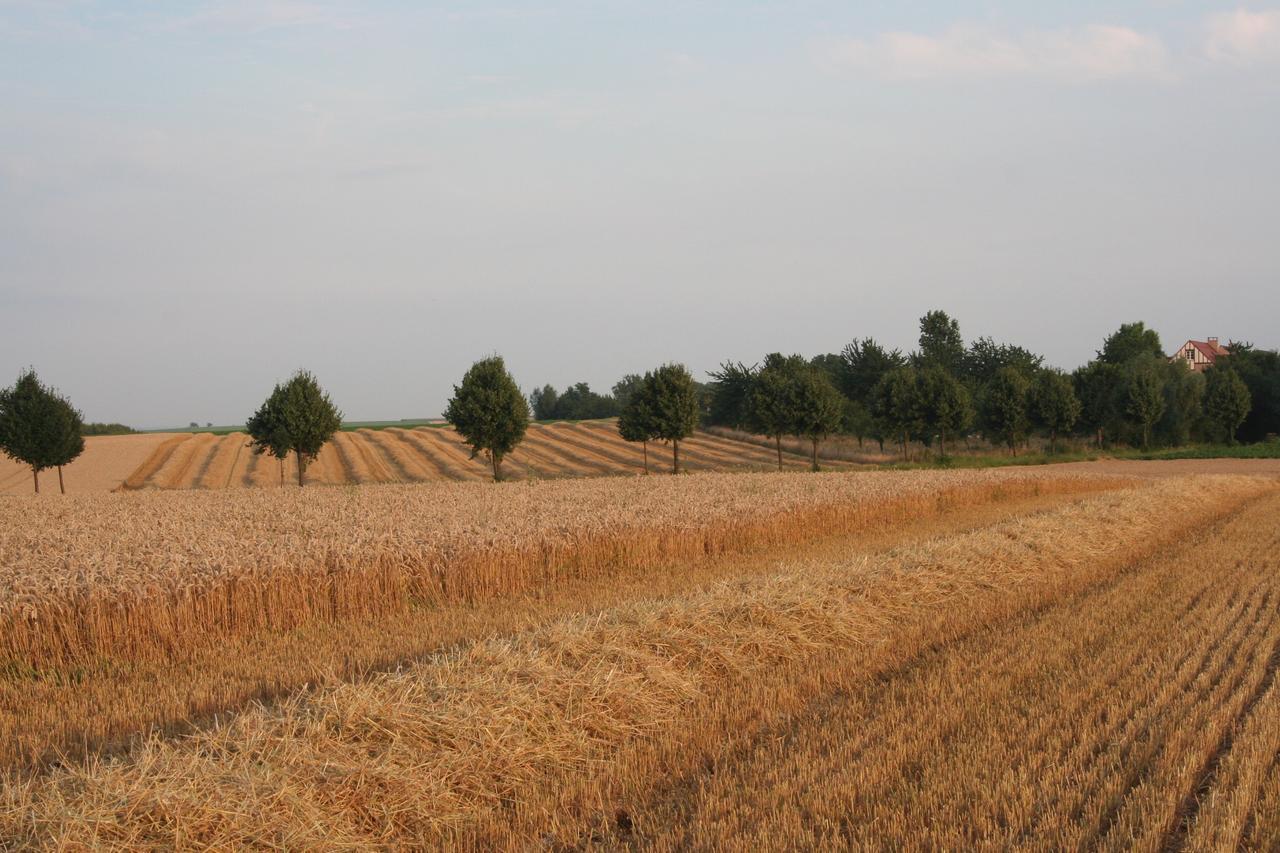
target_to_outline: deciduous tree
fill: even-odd
[[[812,443],[811,466],[813,471],[818,471],[818,444],[841,428],[844,399],[825,374],[814,368],[810,367],[798,373],[795,380],[794,409],[792,416],[792,429],[798,436],[806,438]]]
[[[907,460],[907,441],[922,428],[923,420],[918,375],[914,368],[902,367],[888,372],[877,385],[873,393],[873,415],[879,423],[885,434],[895,436],[899,442],[904,461]]]
[[[991,382],[982,391],[980,410],[983,430],[990,439],[1006,444],[1015,456],[1018,443],[1025,439],[1030,426],[1029,407],[1030,383],[1020,371],[1012,367],[1004,367],[997,371]]]
[[[1056,453],[1056,443],[1058,435],[1070,431],[1080,416],[1081,404],[1075,393],[1072,383],[1069,377],[1057,370],[1041,370],[1032,389],[1032,408],[1035,419],[1050,435],[1050,453]]]
[[[1141,431],[1143,449],[1149,449],[1152,428],[1160,419],[1166,408],[1163,384],[1154,365],[1144,363],[1136,366],[1129,374],[1126,385],[1126,401],[1125,412],[1128,417]]]
[[[1252,405],[1249,389],[1236,372],[1229,368],[1214,367],[1207,372],[1206,377],[1207,386],[1204,401],[1204,411],[1208,420],[1216,426],[1230,444],[1235,444],[1237,431],[1250,412]]]
[[[680,364],[666,364],[653,371],[646,383],[651,406],[653,433],[654,438],[671,442],[673,450],[673,473],[679,474],[679,442],[694,433],[699,419],[699,399],[698,388],[687,368]]]
[[[298,480],[300,488],[305,482],[304,477],[306,466],[316,458],[323,447],[341,426],[343,415],[319,385],[313,374],[300,369],[285,385],[282,407],[283,429],[298,464]]]
[[[460,385],[456,385],[444,415],[446,419],[472,448],[472,458],[482,452],[489,453],[495,481],[500,480],[501,459],[513,450],[524,437],[529,421],[529,409],[526,401],[500,356],[493,356],[476,362],[465,374]]]
[[[35,493],[39,493],[39,471],[58,466],[60,487],[65,492],[60,467],[74,460],[84,448],[83,440],[80,435],[81,417],[68,401],[41,383],[32,368],[20,374],[13,387],[0,390],[0,451],[31,468]]]
[[[925,427],[937,433],[940,440],[939,457],[946,458],[946,441],[948,435],[957,435],[969,427],[973,420],[973,409],[968,391],[958,379],[937,365],[931,364],[919,372],[918,389],[920,415]]]

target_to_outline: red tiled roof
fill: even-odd
[[[1187,343],[1194,346],[1212,363],[1217,357],[1229,354],[1229,350],[1216,342],[1212,343],[1205,341],[1198,341],[1192,340]]]

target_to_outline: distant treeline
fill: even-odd
[[[1123,324],[1104,340],[1094,359],[1069,373],[1045,365],[1043,356],[1019,345],[982,337],[966,343],[957,321],[941,310],[921,317],[918,349],[907,353],[884,347],[871,337],[853,340],[839,352],[806,356],[770,353],[757,363],[726,362],[710,374],[710,383],[695,383],[701,423],[775,436],[799,435],[797,393],[807,388],[805,400],[814,400],[813,377],[838,393],[842,409],[838,433],[905,447],[909,440],[944,449],[950,437],[978,434],[1015,452],[1037,433],[1045,436],[1053,447],[1065,436],[1085,437],[1099,447],[1117,445],[1174,447],[1196,442],[1260,441],[1280,432],[1280,353],[1241,342],[1228,343],[1229,352],[1201,374],[1191,371],[1182,359],[1170,360],[1157,333],[1141,322]],[[535,418],[542,420],[599,418],[622,415],[641,377],[629,374],[607,394],[598,394],[581,382],[561,392],[547,384],[528,397]]]
[[[940,310],[921,317],[918,349],[907,354],[883,347],[870,337],[852,341],[842,351],[808,358],[770,354],[760,366],[726,362],[713,374],[707,423],[762,432],[759,389],[761,378],[776,369],[819,372],[844,398],[842,433],[905,446],[909,439],[931,444],[974,431],[1014,452],[1035,433],[1043,433],[1053,444],[1062,435],[1088,436],[1097,445],[1181,446],[1194,441],[1258,441],[1280,431],[1280,353],[1233,341],[1229,352],[1201,374],[1191,371],[1183,360],[1168,358],[1157,333],[1140,322],[1125,324],[1104,340],[1094,359],[1069,374],[1044,365],[1044,357],[1025,348],[983,337],[965,344],[958,322]]]
[[[81,432],[81,436],[127,435],[139,433],[140,431],[126,425],[117,423],[95,423],[86,423],[82,425]]]

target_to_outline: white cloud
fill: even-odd
[[[1205,53],[1210,59],[1238,64],[1280,60],[1280,10],[1252,12],[1242,8],[1235,11],[1210,15],[1206,22],[1206,32]]]
[[[1009,35],[981,25],[957,25],[938,35],[898,31],[883,33],[870,40],[852,39],[826,44],[819,52],[821,62],[829,67],[861,70],[888,77],[914,79],[965,76],[1035,75],[1072,79],[1098,79],[1125,76],[1164,76],[1169,72],[1168,53],[1159,37],[1143,34],[1126,27],[1095,25],[1073,30],[1033,31]]]

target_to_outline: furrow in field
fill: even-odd
[[[565,452],[604,462],[616,473],[621,470],[636,472],[642,469],[642,460],[640,449],[636,447],[634,454],[629,447],[618,447],[593,435],[584,435],[573,429],[571,424],[554,424],[545,426],[545,435],[547,440],[565,448]],[[652,467],[654,462],[653,447],[651,446],[650,461]]]
[[[201,469],[197,472],[192,484],[193,488],[216,489],[225,488],[240,454],[248,440],[244,433],[231,433],[221,438],[216,444],[214,449],[202,464]]]
[[[531,425],[524,439],[510,457],[512,464],[527,468],[537,476],[548,478],[582,476],[585,472],[555,448],[554,444],[549,444],[540,437],[540,430]]]
[[[491,468],[482,457],[471,458],[469,449],[457,441],[448,440],[452,431],[445,428],[436,428],[424,427],[406,431],[437,459],[439,463],[455,473],[455,479],[476,480],[485,480],[493,478]]]
[[[367,429],[355,432],[343,432],[350,454],[360,470],[364,473],[367,482],[380,483],[405,482],[405,478],[396,470],[389,457],[383,453],[378,445],[370,441]]]
[[[423,438],[415,431],[398,428],[391,428],[384,431],[403,447],[405,454],[415,460],[422,468],[428,481],[453,481],[471,479],[466,472],[450,464],[443,458],[433,443]]]
[[[421,454],[415,451],[387,429],[378,430],[360,430],[361,434],[383,457],[392,470],[395,480],[402,482],[427,482],[441,478],[438,471],[425,462]]]
[[[162,444],[132,473],[123,482],[121,488],[125,490],[139,489],[144,487],[150,483],[160,469],[164,467],[177,451],[180,446],[193,438],[189,434],[180,434],[168,439]]]
[[[436,441],[437,445],[449,451],[455,464],[464,463],[482,479],[492,479],[492,464],[484,453],[471,458],[471,449],[457,432],[451,429],[438,428],[421,430],[425,433],[430,433],[430,438]],[[526,479],[527,473],[523,470],[503,467],[502,474],[504,478],[514,480]]]
[[[683,460],[688,450],[701,455],[708,460],[714,460],[715,467],[722,468],[736,467],[740,468],[747,467],[757,462],[765,463],[769,461],[767,454],[759,452],[759,448],[748,447],[744,449],[737,448],[730,443],[707,441],[709,435],[700,431],[681,442],[681,455]],[[630,443],[623,442],[617,434],[615,422],[584,422],[577,425],[583,429],[598,433],[612,441],[631,447]]]
[[[559,440],[542,425],[530,426],[525,441],[544,456],[555,461],[567,475],[595,475],[620,473],[621,467],[610,459],[571,448]]]
[[[754,463],[776,467],[777,459],[776,451],[745,442],[740,442],[699,431],[696,435],[698,441],[729,455],[749,460]],[[811,464],[809,459],[784,449],[783,454],[783,467],[805,468]],[[822,466],[837,469],[844,466],[840,461],[824,459],[820,457],[819,461]]]
[[[184,489],[190,487],[193,477],[210,453],[216,449],[218,437],[208,433],[195,434],[188,440],[178,444],[173,453],[144,485],[167,489]]]
[[[687,465],[690,470],[724,470],[741,469],[748,466],[740,455],[707,446],[699,440],[699,433],[680,442],[680,456],[682,469]],[[615,432],[606,433],[597,426],[593,428],[586,424],[569,424],[569,428],[575,435],[592,436],[614,448],[620,448],[631,454],[639,455],[640,449],[633,443],[625,442]],[[666,448],[669,455],[671,450],[668,444]]]

